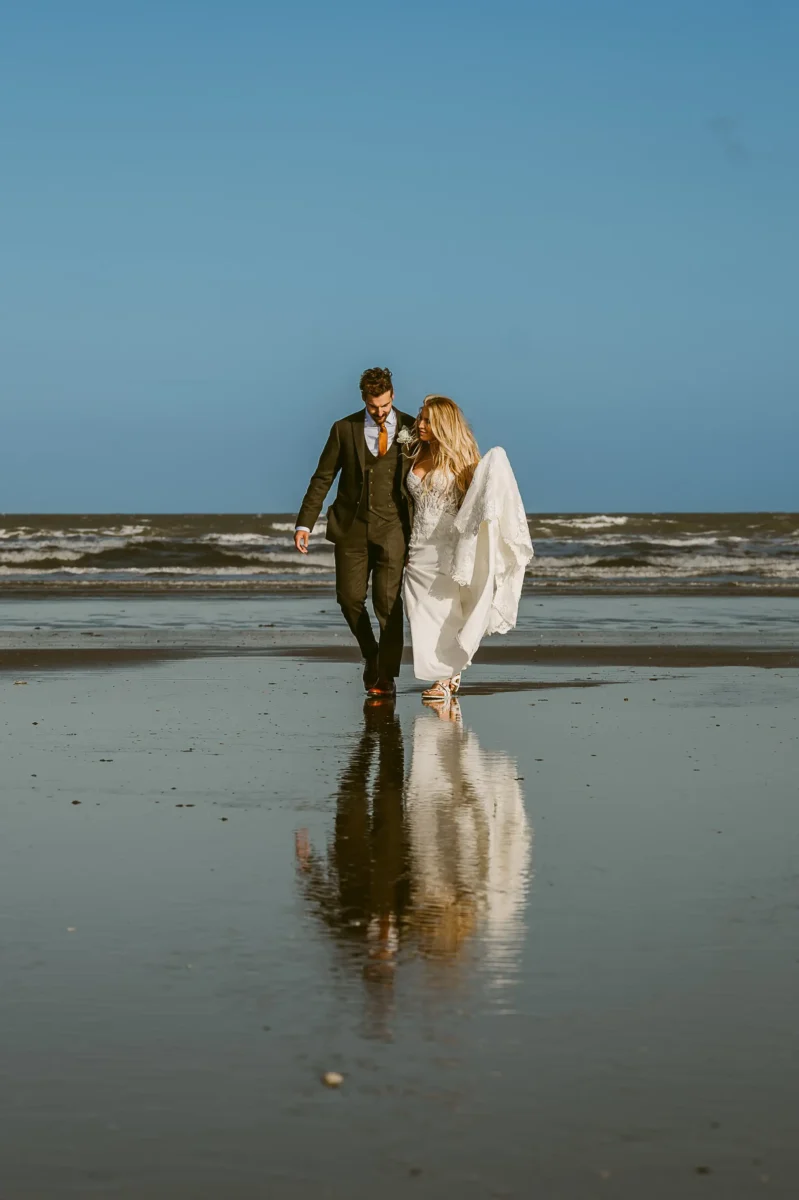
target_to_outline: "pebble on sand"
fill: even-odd
[[[328,1087],[333,1088],[337,1088],[341,1086],[343,1082],[343,1077],[339,1072],[329,1071],[324,1074],[321,1081]]]

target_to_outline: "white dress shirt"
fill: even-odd
[[[369,412],[365,409],[365,419],[364,432],[367,447],[373,456],[377,457],[378,451],[379,426]],[[384,422],[388,437],[388,448],[392,445],[396,435],[397,427],[397,417],[393,406]]]
[[[379,426],[369,412],[365,409],[365,417],[364,432],[367,448],[373,456],[378,457]],[[384,422],[388,437],[388,447],[390,447],[395,439],[397,430],[397,416],[393,406]],[[310,532],[306,527],[297,525],[295,532],[303,531]]]

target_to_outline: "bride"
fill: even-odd
[[[482,459],[470,428],[459,406],[446,396],[430,395],[423,402],[408,449],[412,459],[406,485],[413,504],[413,521],[403,585],[404,601],[411,629],[415,676],[434,684],[422,694],[427,701],[447,701],[458,690],[462,674],[486,634],[506,632],[515,626],[525,567],[534,554],[521,497],[505,451],[499,447],[489,450]]]

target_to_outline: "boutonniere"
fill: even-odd
[[[405,446],[409,445],[413,440],[413,435],[411,429],[404,425],[397,433],[397,441],[400,445]]]

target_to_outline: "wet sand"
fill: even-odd
[[[799,1173],[796,1072],[799,672],[785,664],[721,666],[529,660],[528,652],[470,670],[457,719],[423,708],[408,677],[395,705],[364,707],[357,666],[343,658],[330,620],[261,612],[301,646],[180,647],[192,631],[162,611],[126,632],[117,609],[92,618],[119,650],[80,646],[85,611],[36,631],[6,619],[2,644],[29,656],[25,676],[3,671],[0,897],[5,949],[0,1011],[4,1044],[0,1136],[3,1200],[89,1196],[181,1200],[372,1196],[630,1198],[794,1196]],[[790,611],[769,645],[750,647],[786,654]],[[683,648],[700,654],[699,636],[683,622]],[[557,645],[579,650],[573,623]],[[344,1076],[339,1089],[320,1082],[327,1070]]]
[[[526,666],[531,669],[543,666],[599,666],[667,668],[686,668],[748,666],[764,669],[799,669],[799,651],[769,650],[742,647],[622,646],[484,647],[475,656],[475,665]],[[277,656],[320,663],[327,662],[355,663],[360,661],[357,648],[332,646],[220,649],[208,644],[190,650],[179,647],[105,647],[96,649],[64,648],[0,650],[0,672],[21,673],[52,670],[101,669],[117,666],[131,666],[197,657]],[[408,668],[411,664],[411,655],[406,652],[403,660]],[[414,680],[409,686],[415,690],[418,685]]]

